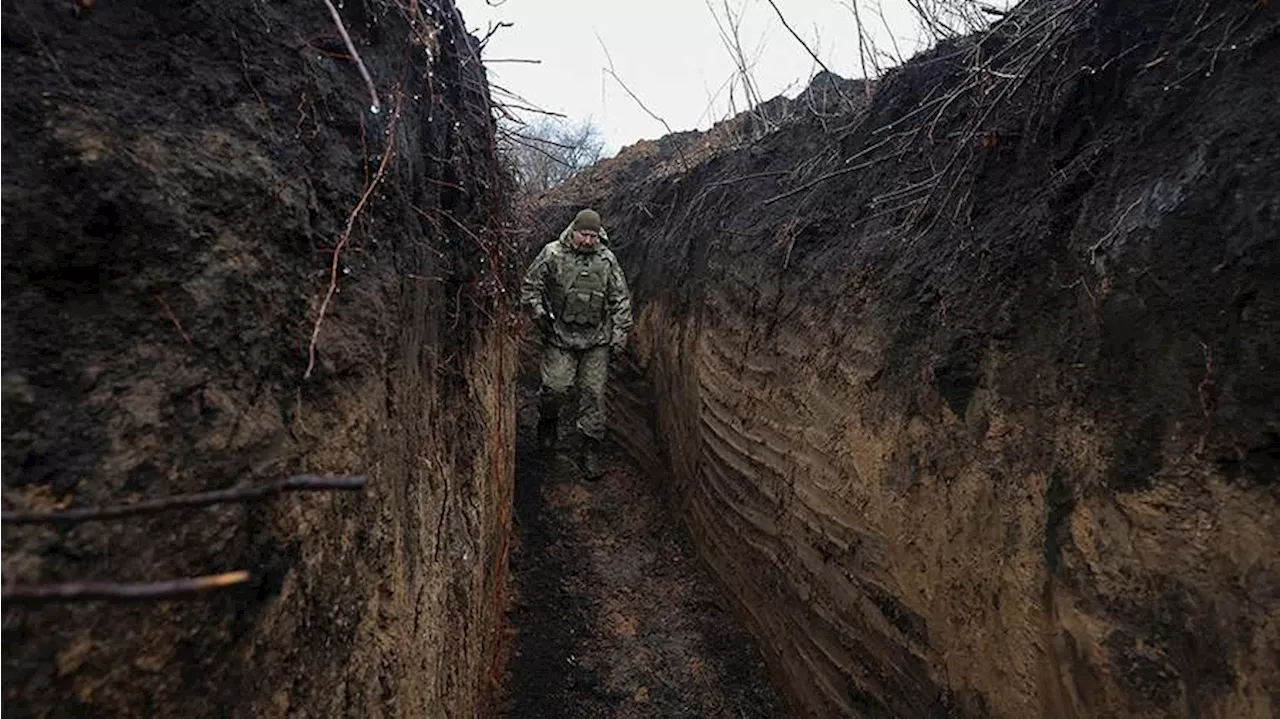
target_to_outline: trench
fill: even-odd
[[[727,595],[697,553],[688,531],[664,490],[661,472],[643,468],[615,440],[607,443],[604,477],[595,483],[584,480],[576,461],[578,441],[567,418],[563,422],[561,442],[554,452],[541,451],[535,443],[537,373],[526,368],[520,385],[516,458],[515,522],[519,539],[511,560],[514,589],[509,616],[514,634],[500,714],[509,717],[708,717],[776,717],[788,714],[785,700],[769,677],[758,642],[742,626]],[[614,371],[615,389],[624,378],[625,367]]]
[[[1204,31],[1206,18],[1177,0],[1146,3],[1025,2],[989,31],[930,50],[873,84],[847,81],[848,105],[824,118],[819,78],[797,97],[781,130],[754,132],[751,118],[734,118],[707,131],[642,142],[570,179],[539,202],[537,230],[549,238],[582,206],[600,211],[634,294],[633,356],[653,391],[617,387],[614,425],[627,453],[661,479],[701,555],[764,649],[769,668],[803,715],[877,717],[1273,716],[1275,708],[1278,578],[1276,365],[1280,266],[1279,146],[1270,130],[1280,118],[1280,87],[1257,74],[1280,68],[1276,15],[1241,6],[1220,11],[1233,57],[1170,39]],[[999,88],[970,89],[973,56],[1017,51],[1038,19],[1044,22],[1053,60],[1029,59]],[[1155,47],[1178,47],[1157,64],[1135,57]]]
[[[594,716],[1275,716],[1280,636],[1280,413],[1280,201],[1280,42],[1274,4],[1032,0],[977,36],[953,39],[875,81],[847,86],[847,107],[813,85],[785,122],[762,128],[749,117],[635,146],[573,178],[540,200],[522,235],[497,155],[491,100],[475,40],[449,0],[349,2],[339,10],[387,95],[388,111],[370,114],[366,88],[320,2],[146,3],[4,2],[3,508],[39,514],[259,486],[295,475],[365,475],[361,495],[316,494],[81,525],[3,525],[5,589],[148,583],[243,571],[244,583],[183,600],[4,603],[3,695],[6,716]],[[630,360],[611,389],[614,423],[606,479],[587,484],[573,463],[572,433],[559,455],[534,452],[531,365],[517,378],[515,293],[523,252],[586,204],[601,210],[633,289],[637,317]]]

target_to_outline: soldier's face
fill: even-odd
[[[594,247],[598,241],[598,233],[587,230],[574,230],[573,235],[574,241],[579,247],[586,248]]]

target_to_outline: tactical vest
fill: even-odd
[[[587,255],[579,255],[564,264],[562,271],[561,282],[563,296],[558,299],[558,316],[566,325],[592,327],[603,325],[606,315],[606,290],[611,269],[610,263],[600,251]]]

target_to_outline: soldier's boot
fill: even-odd
[[[603,471],[600,454],[600,440],[588,437],[583,437],[582,467],[583,473],[587,480],[593,482],[599,480],[603,475]]]
[[[558,418],[554,416],[544,416],[539,419],[537,432],[538,446],[543,451],[550,451],[554,450],[558,439]]]

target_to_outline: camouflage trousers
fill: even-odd
[[[543,347],[540,364],[541,385],[540,402],[540,416],[545,419],[558,418],[560,410],[568,396],[569,389],[576,384],[579,392],[577,426],[584,436],[599,440],[604,439],[605,423],[604,395],[608,372],[609,347],[603,346],[580,350],[566,349],[548,345]]]

